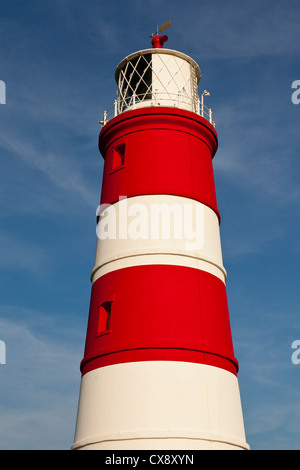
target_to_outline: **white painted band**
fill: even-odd
[[[218,277],[226,283],[226,272],[223,265],[218,217],[211,208],[195,200],[178,196],[164,195],[148,195],[121,199],[116,203],[105,208],[100,208],[99,213],[101,217],[97,232],[98,236],[94,268],[91,274],[92,282],[108,272],[125,267],[147,264],[169,264],[186,266],[204,270]]]
[[[155,447],[168,449],[171,441],[175,449],[186,444],[186,440],[192,439],[193,448],[210,448],[212,440],[216,449],[230,446],[234,448],[248,448],[245,438],[243,418],[237,377],[226,370],[207,365],[175,361],[145,361],[111,365],[93,370],[82,377],[74,448],[89,446],[96,448],[115,449],[117,445],[121,448],[134,448],[141,449],[148,445],[146,441],[155,438]]]

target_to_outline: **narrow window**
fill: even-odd
[[[122,167],[124,167],[125,161],[125,144],[122,144],[113,149],[113,153],[112,170],[113,171]]]
[[[109,332],[110,328],[111,314],[111,306],[112,302],[105,302],[99,306],[98,307],[98,334]]]

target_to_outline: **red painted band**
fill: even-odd
[[[212,208],[219,215],[216,198],[212,161],[217,149],[218,141],[217,134],[213,126],[205,119],[191,112],[178,109],[162,107],[153,107],[124,112],[107,123],[103,128],[99,137],[99,149],[105,159],[101,199],[101,204],[111,204],[117,202],[120,196],[128,197],[151,194],[168,194],[191,198],[201,202]]]
[[[125,268],[108,273],[93,282],[85,352],[81,365],[82,374],[99,367],[124,362],[150,360],[166,360],[183,361],[215,365],[237,374],[238,366],[233,350],[225,284],[220,279],[204,271],[180,266],[158,265],[148,265]]]

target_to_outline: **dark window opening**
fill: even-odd
[[[122,144],[117,147],[113,149],[112,169],[113,170],[114,170],[120,167],[123,167],[125,163],[125,144]]]
[[[111,308],[112,302],[105,302],[99,306],[98,307],[98,329],[97,333],[100,334],[105,333],[110,331],[111,313]]]

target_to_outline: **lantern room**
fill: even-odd
[[[173,50],[158,48],[153,48],[139,51],[132,54],[121,61],[116,70],[115,77],[118,87],[118,114],[128,110],[150,106],[159,106],[176,107],[198,113],[199,109],[198,85],[201,77],[200,69],[196,62],[188,56],[180,52]]]

